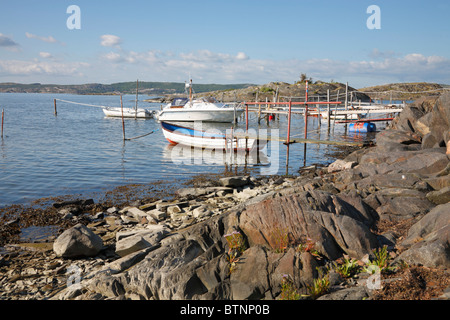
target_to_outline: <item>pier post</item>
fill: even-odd
[[[246,140],[245,145],[246,155],[248,152],[248,124],[249,124],[248,119],[248,104],[246,104]]]
[[[348,109],[348,82],[346,82],[345,97],[345,111],[349,110]],[[345,114],[345,127],[347,127],[347,114]]]
[[[308,99],[308,81],[306,81],[305,104],[304,114],[305,116],[305,129],[304,131],[305,135],[305,139],[307,139],[307,135],[308,119],[308,103],[307,105]]]
[[[137,119],[137,115],[138,101],[138,84],[139,82],[137,78],[136,85],[136,95],[135,110],[135,119]]]
[[[124,142],[126,140],[125,137],[125,126],[124,121],[123,108],[122,95],[120,95],[121,110],[122,116],[122,122],[123,134],[123,138]]]
[[[288,117],[288,128],[286,146],[287,146],[286,155],[286,176],[288,175],[289,157],[290,136],[291,120],[291,114],[292,102],[290,98],[289,102]]]
[[[331,114],[330,113],[330,105],[328,102],[327,107],[327,113],[328,119],[327,117],[328,121],[327,119],[328,131],[330,128],[331,121],[330,118]],[[329,103],[330,99],[330,91],[331,90],[327,89],[327,100]]]
[[[1,138],[3,139],[4,122],[4,109],[2,109],[2,113],[1,126]]]
[[[318,104],[316,109],[317,109],[318,114],[317,117],[318,121],[318,125],[319,129],[321,128],[320,113],[320,104]],[[318,102],[320,102],[320,96],[319,94],[317,101]]]
[[[54,115],[57,116],[57,110],[56,99],[54,99]]]
[[[334,132],[335,125],[336,121],[337,109],[337,104],[335,104],[335,110],[334,114],[335,118],[333,122],[333,134]],[[337,96],[336,101],[339,101],[340,90],[338,88],[337,92]]]
[[[306,85],[305,100],[305,123],[304,138],[307,139],[308,120],[308,103],[307,105],[308,99],[308,81],[306,81]],[[308,144],[304,143],[304,157],[303,161],[305,167],[306,164],[306,155],[307,145]]]

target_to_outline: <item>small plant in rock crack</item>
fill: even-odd
[[[328,272],[324,275],[318,268],[319,272],[319,277],[314,279],[312,285],[307,287],[308,288],[310,292],[310,296],[312,299],[316,299],[321,296],[329,292],[330,287],[330,283],[328,275]]]
[[[284,253],[286,250],[289,244],[289,235],[287,227],[283,230],[279,228],[276,228],[272,233],[273,238],[275,243],[275,252],[280,253]]]
[[[344,259],[339,263],[334,262],[334,267],[335,271],[342,275],[345,278],[350,278],[354,276],[360,272],[361,268],[357,260],[355,260],[349,257],[344,255]]]
[[[235,270],[240,259],[239,257],[247,248],[244,238],[241,233],[237,231],[233,231],[232,233],[224,235],[228,245],[228,251],[226,255],[227,260],[229,264],[229,275]]]
[[[299,300],[301,297],[291,278],[288,274],[284,274],[282,280],[281,287],[281,291],[280,295],[278,299],[281,300]]]
[[[378,271],[382,273],[387,273],[391,272],[395,270],[395,267],[391,267],[389,266],[390,260],[391,259],[387,250],[387,246],[383,246],[382,248],[379,248],[373,251],[375,258],[374,260],[370,260],[370,262],[364,267],[364,271],[369,273],[372,274]]]
[[[297,248],[298,252],[308,252],[316,258],[320,260],[321,258],[320,253],[315,248],[315,243],[311,238],[307,237],[306,236],[306,240],[299,244]]]

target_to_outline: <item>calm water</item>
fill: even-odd
[[[126,184],[145,184],[163,180],[177,180],[186,179],[198,173],[219,173],[224,171],[226,162],[231,161],[222,155],[209,152],[197,153],[191,159],[191,150],[170,147],[164,138],[159,125],[154,119],[143,120],[125,119],[126,137],[133,137],[144,134],[156,129],[155,133],[140,139],[122,142],[122,119],[106,118],[100,108],[70,104],[57,101],[58,116],[54,116],[53,98],[61,99],[96,105],[113,106],[120,106],[119,96],[85,96],[61,94],[18,94],[0,93],[0,109],[5,109],[4,138],[0,140],[0,207],[12,204],[26,203],[39,198],[72,194],[88,195],[95,192],[101,192]],[[306,162],[303,158],[304,148],[302,144],[295,144],[290,147],[290,160],[289,173],[295,174],[303,164],[321,163],[326,164],[335,160],[329,155],[336,147],[323,145],[308,145]],[[271,168],[271,173],[285,174],[286,148],[282,143],[277,142],[269,145],[259,158],[260,164],[256,163],[256,159],[247,159],[248,165],[263,169]],[[343,125],[337,125],[331,138],[327,133],[326,125],[322,125],[322,130],[308,134],[308,138],[340,140],[359,140],[365,136],[343,136]],[[260,128],[267,129],[279,129],[281,139],[286,137],[287,121],[285,116],[280,116],[278,121],[271,121],[268,126],[265,121],[261,122]],[[303,137],[303,117],[293,115],[292,120],[293,126],[291,136]],[[123,96],[124,107],[134,107],[134,95]],[[139,107],[157,110],[161,105],[139,101]],[[259,128],[254,114],[250,114],[250,128]],[[308,124],[309,131],[317,129],[317,119],[312,118]],[[240,158],[232,161],[240,161],[238,167],[243,167],[245,160]],[[222,130],[229,128],[230,124],[216,126]],[[245,120],[241,119],[238,128],[245,127]]]

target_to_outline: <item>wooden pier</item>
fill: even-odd
[[[239,137],[248,138],[248,121],[250,112],[258,113],[258,122],[260,121],[263,114],[268,118],[269,115],[278,115],[283,114],[288,116],[288,122],[287,135],[286,139],[276,139],[286,145],[286,175],[288,175],[289,157],[289,145],[295,143],[304,143],[304,165],[306,165],[306,144],[313,144],[343,145],[348,146],[364,146],[368,143],[308,139],[308,117],[312,116],[319,118],[318,124],[320,129],[322,119],[326,119],[328,124],[328,130],[333,119],[333,127],[335,123],[343,123],[346,127],[348,123],[361,121],[368,122],[369,118],[361,118],[361,115],[388,114],[393,116],[376,119],[373,121],[387,121],[392,120],[394,114],[402,111],[406,103],[398,104],[393,104],[391,100],[389,104],[377,104],[358,101],[354,102],[351,97],[349,104],[348,97],[348,82],[346,85],[344,106],[341,107],[343,101],[339,101],[339,91],[335,101],[330,101],[330,93],[328,89],[326,101],[321,101],[317,98],[318,101],[308,101],[308,81],[305,82],[305,94],[304,101],[294,101],[290,97],[288,101],[280,102],[277,97],[274,102],[264,101],[266,102],[252,101],[248,101],[241,103],[245,106],[246,134]],[[291,114],[299,114],[304,116],[304,138],[291,139]],[[268,138],[268,140],[273,140],[273,138]]]

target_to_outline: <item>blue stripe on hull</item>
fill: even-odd
[[[208,138],[213,138],[211,139],[217,138],[224,139],[226,135],[220,134],[216,134],[205,131],[196,130],[192,128],[185,127],[172,124],[164,122],[161,122],[162,127],[167,130],[171,132],[177,131],[177,133],[191,136],[195,137]]]

